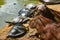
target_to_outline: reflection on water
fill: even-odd
[[[10,21],[18,15],[18,11],[20,10],[23,5],[23,0],[20,0],[16,1],[18,0],[5,0],[6,3],[5,4],[1,6],[0,11],[0,29],[3,28],[5,24],[4,20],[9,20]],[[18,4],[18,1],[20,2]]]

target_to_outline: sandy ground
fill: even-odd
[[[34,37],[30,37],[30,35],[33,35],[37,32],[36,29],[33,29],[29,28],[29,30],[23,37],[15,38],[7,38],[8,35],[7,35],[9,31],[12,27],[13,26],[9,27],[8,26],[7,24],[5,27],[6,28],[3,28],[0,32],[0,40],[40,40],[38,38]],[[24,25],[27,26],[27,24]]]
[[[57,5],[47,5],[48,7],[52,9],[60,12],[60,4],[55,4]]]
[[[36,33],[36,29],[33,29],[29,28],[29,32],[25,33],[27,34],[22,37],[16,38],[7,38],[7,35],[9,31],[12,27],[13,26],[9,27],[8,26],[7,24],[1,31],[0,29],[0,40],[40,40],[38,38],[34,37],[30,37],[31,34],[35,35],[34,34]],[[47,5],[48,7],[52,9],[60,12],[60,4],[56,4],[58,5]],[[26,24],[25,26],[27,26]]]

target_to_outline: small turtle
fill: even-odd
[[[24,18],[30,17],[32,13],[30,12],[37,7],[35,6],[37,5],[31,4],[27,4],[25,8],[21,9],[19,12],[19,16],[22,16]]]
[[[21,37],[25,35],[27,31],[23,25],[18,23],[17,24],[16,23],[10,31],[9,30],[8,37]]]

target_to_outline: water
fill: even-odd
[[[17,17],[19,11],[23,6],[24,2],[23,4],[23,0],[17,0],[19,1],[15,0],[5,0],[6,3],[5,4],[1,6],[0,11],[0,29],[4,27],[6,24],[4,21],[6,20],[11,21],[12,21],[13,18]],[[24,1],[25,1],[26,0],[24,0]]]

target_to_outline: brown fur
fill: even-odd
[[[42,10],[36,11],[37,13],[33,18],[32,22],[31,20],[30,23],[30,27],[32,28],[36,28],[38,32],[40,35],[40,39],[43,40],[60,40],[60,12],[58,12],[48,8],[45,9],[47,10],[40,11]],[[43,14],[39,14],[42,13],[43,13]],[[44,14],[44,13],[45,13],[46,14]],[[50,13],[50,14],[49,15],[49,13]]]

